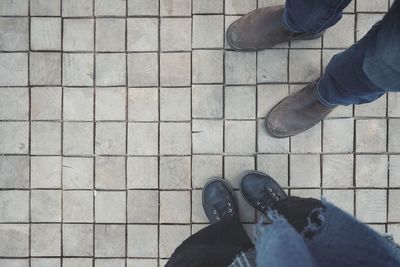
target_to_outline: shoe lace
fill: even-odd
[[[213,211],[214,215],[216,215],[216,220],[219,221],[227,214],[232,214],[233,212],[233,210],[232,203],[228,202],[225,202],[225,205],[221,206],[220,208],[216,207]]]
[[[279,201],[280,201],[281,198],[275,193],[273,192],[272,188],[265,186],[266,191],[266,195],[263,198],[256,202],[257,206],[259,206],[263,211],[267,211],[268,209],[273,208],[274,204]]]

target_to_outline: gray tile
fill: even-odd
[[[322,183],[323,187],[334,188],[338,187],[341,188],[348,188],[353,186],[353,169],[354,155],[333,154],[331,155],[322,155],[323,161],[322,174],[323,178],[322,179]]]
[[[28,53],[0,53],[0,86],[26,86],[28,83]]]
[[[160,15],[163,16],[190,16],[191,14],[191,0],[160,0]]]
[[[189,86],[191,83],[191,75],[190,71],[191,59],[191,53],[162,53],[160,56],[160,82],[161,86]]]
[[[388,93],[388,116],[391,117],[400,117],[400,95],[396,93],[392,92],[393,93]]]
[[[61,87],[31,87],[31,120],[54,120],[61,119],[61,107],[62,91]]]
[[[225,86],[225,119],[254,119],[256,114],[256,86]]]
[[[160,191],[160,223],[190,223],[190,212],[191,200],[189,191]]]
[[[352,215],[354,214],[354,190],[323,190],[323,195],[329,202],[334,203],[334,205]]]
[[[30,15],[33,16],[59,16],[60,14],[61,0],[31,0],[30,3]]]
[[[355,26],[355,15],[351,14],[344,14],[340,21],[333,27],[329,28],[326,32],[323,37],[324,43],[324,48],[346,48],[350,46],[354,43],[355,39],[354,32],[353,30]]]
[[[223,87],[220,85],[192,85],[192,114],[193,118],[223,118]]]
[[[290,186],[295,187],[320,187],[321,182],[320,167],[320,155],[290,155]]]
[[[0,257],[28,257],[30,253],[29,252],[29,224],[0,224],[0,240],[7,240],[10,242],[0,242]]]
[[[351,118],[347,119],[327,120],[323,122],[324,131],[323,142],[323,148],[324,152],[353,152],[354,148],[354,120]]]
[[[145,267],[156,267],[158,266],[158,262],[157,259],[127,259],[127,266],[130,267],[140,266]]]
[[[28,267],[29,265],[29,259],[0,259],[0,266],[18,267]]]
[[[225,80],[227,84],[256,84],[256,52],[245,52],[247,53],[231,51],[225,51]]]
[[[125,243],[126,231],[125,232],[126,225],[105,225],[95,224],[95,257],[125,257]]]
[[[157,16],[159,11],[159,1],[157,0],[127,0],[128,2],[128,15],[131,16],[154,15]]]
[[[261,155],[260,153],[257,157],[257,170],[265,173],[269,175],[275,179],[278,183],[280,185],[284,187],[288,187],[288,155],[280,154],[267,154]]]
[[[64,120],[75,120],[92,121],[94,112],[94,88],[89,88],[83,87],[81,88],[63,88],[63,116]]]
[[[2,211],[0,215],[0,222],[4,223],[19,222],[17,223],[25,222],[29,222],[29,191],[25,191],[9,190],[11,191],[2,190],[0,193],[0,203],[2,203]]]
[[[28,120],[29,116],[29,89],[26,87],[12,87],[14,88],[6,87],[2,87],[0,90],[0,120]]]
[[[127,160],[123,157],[95,157],[95,185],[96,189],[125,189],[125,162]]]
[[[63,224],[63,256],[93,256],[93,225],[89,224]]]
[[[398,119],[390,119],[389,122],[389,133],[388,148],[389,152],[400,152],[400,139],[398,135],[400,128],[400,120]]]
[[[289,90],[288,85],[276,84],[266,84],[264,85],[258,85],[257,88],[258,92],[257,93],[257,117],[266,117],[267,113],[280,101],[288,95]]]
[[[291,44],[291,48],[307,48],[305,49],[314,48],[321,48],[322,44],[322,39],[320,36],[320,38],[309,40],[299,40],[293,41],[289,44]]]
[[[218,153],[223,153],[223,120],[193,120],[192,129],[192,149],[193,153],[211,153],[209,154]]]
[[[63,1],[62,10],[62,16],[65,17],[69,17],[88,16],[92,16],[93,14],[93,2],[84,0],[61,0]]]
[[[96,223],[126,223],[126,192],[97,191],[95,197],[95,219]]]
[[[61,256],[61,224],[31,224],[31,256]]]
[[[294,50],[292,49],[289,54],[289,82],[310,82],[315,80],[320,77],[321,73],[321,52],[319,49],[311,50]]]
[[[128,86],[158,86],[159,81],[158,80],[159,71],[158,68],[158,53],[137,53],[135,54],[128,54]]]
[[[189,189],[191,186],[191,157],[160,157],[160,176],[159,183],[161,189]]]
[[[0,156],[0,175],[3,179],[0,179],[0,188],[29,188],[29,156]]]
[[[161,18],[160,31],[160,38],[161,51],[187,51],[191,49],[192,25],[192,18]]]
[[[362,0],[358,0],[357,5],[357,11],[360,12],[366,11],[367,12],[386,12],[388,9],[388,1],[374,1]]]
[[[106,88],[96,88],[96,101],[95,110],[96,120],[125,120],[126,114],[126,88],[120,87],[108,87]]]
[[[121,123],[117,122],[96,122],[96,131],[95,150],[96,154],[116,155],[120,155],[125,154],[126,146],[126,135],[125,137],[126,129],[126,124],[122,122]]]
[[[269,49],[267,50],[257,52],[257,82],[261,83],[266,82],[288,82],[288,59],[287,61],[288,53],[288,49]]]
[[[30,45],[31,50],[61,50],[61,18],[49,17],[31,17],[30,32],[30,39],[31,47]]]
[[[307,131],[291,137],[291,152],[298,153],[320,153],[321,151],[321,123],[319,123]]]
[[[192,48],[222,48],[224,41],[224,17],[221,15],[193,15],[193,31]],[[200,1],[194,1],[193,6],[195,2],[202,2]]]
[[[63,191],[63,222],[93,222],[93,191]]]
[[[192,176],[191,174],[192,181],[192,188],[202,188],[210,178],[215,177],[222,177],[223,170],[222,169],[222,155],[192,155]]]
[[[386,101],[386,97],[385,95],[370,103],[358,105],[355,105],[355,116],[360,117],[358,116],[371,117],[386,117],[386,112],[387,106]]]
[[[158,109],[159,111],[158,102],[159,97],[158,94],[158,88],[128,88],[128,119],[132,121],[132,120],[137,121],[158,121]]]
[[[61,168],[62,162],[61,157],[31,157],[31,188],[61,188]]]
[[[103,86],[111,86],[126,85],[126,54],[122,53],[107,53],[105,54],[97,54],[96,57],[96,80],[95,78],[96,85]]]
[[[30,85],[61,85],[61,54],[56,52],[31,52],[30,55]],[[65,71],[63,80],[68,78],[66,71]]]
[[[93,158],[73,157],[63,157],[63,189],[93,189]]]
[[[70,86],[89,86],[93,85],[94,75],[94,61],[93,54],[89,53],[73,53],[75,54],[67,53],[63,53],[63,85]]]
[[[386,190],[380,189],[356,189],[356,218],[360,220],[365,223],[381,223],[386,222],[387,195]]]
[[[95,43],[97,51],[125,51],[125,19],[111,18],[96,18],[96,38]],[[111,43],[110,40],[114,40]]]
[[[126,14],[126,5],[127,0],[110,1],[108,0],[99,0],[95,1],[95,15],[98,16],[125,16]]]
[[[5,154],[9,153],[14,154],[23,154],[28,152],[29,144],[28,146],[29,132],[29,123],[25,122],[0,122],[0,153]]]
[[[29,49],[29,22],[28,18],[0,18],[0,50],[5,51],[21,51]]]
[[[176,248],[180,244],[187,238],[190,236],[190,225],[160,225],[159,250],[159,256],[163,258],[170,257],[173,252]]]
[[[388,217],[388,221],[391,222],[399,222],[400,220],[400,209],[398,204],[400,201],[400,190],[396,189],[391,189],[393,190],[389,190],[389,196],[388,194],[389,200],[389,206],[388,211],[389,209]]]
[[[160,88],[160,119],[166,121],[187,121],[191,119],[191,88]]]
[[[389,158],[389,186],[392,187],[400,187],[400,155],[390,155]]]
[[[250,154],[254,153],[256,148],[254,147],[256,146],[255,142],[256,128],[255,121],[225,121],[225,152],[228,154],[242,154],[240,155]]]
[[[55,190],[35,190],[31,192],[31,222],[61,222],[61,191]]]
[[[89,155],[93,153],[93,122],[65,122],[63,125],[63,153],[66,155]]]
[[[225,13],[228,14],[245,14],[257,8],[257,0],[240,0],[242,1],[236,0],[225,0]]]
[[[127,251],[128,257],[158,257],[158,225],[129,225],[127,229],[128,229],[127,242]]]
[[[61,123],[57,122],[31,122],[31,153],[34,154],[58,155],[61,154]]]
[[[0,15],[3,16],[3,15],[8,16],[17,15],[24,16],[28,16],[29,2],[28,0],[17,0],[15,1],[5,1],[0,3]]]
[[[125,265],[125,259],[95,259],[95,267],[124,267]]]
[[[186,155],[191,153],[191,127],[190,123],[160,123],[160,154],[173,155]]]
[[[240,180],[241,182],[242,175],[245,171],[252,170],[254,169],[255,165],[255,160],[253,156],[225,156],[224,159],[224,171],[225,179],[226,179],[231,183],[234,188],[239,188]]]
[[[128,205],[127,209],[128,223],[158,223],[158,209],[159,205],[158,192],[157,190],[128,190],[128,199],[127,203]]]
[[[388,157],[385,155],[356,155],[356,166],[355,170],[356,180],[356,186],[361,187],[386,187],[388,182],[387,176],[388,168]]]
[[[93,261],[95,261],[91,258],[63,258],[63,267],[74,267],[78,266],[81,267],[92,267],[93,265]]]
[[[158,155],[158,123],[128,123],[128,154],[133,155]]]
[[[61,266],[61,262],[60,258],[32,258],[31,261],[31,267],[59,267]]]
[[[280,139],[272,137],[271,136],[267,134],[265,126],[265,120],[258,120],[257,145],[257,150],[258,152],[267,153],[285,153],[289,152],[289,138],[280,138]]]
[[[223,83],[224,78],[223,75],[223,69],[224,55],[223,51],[215,50],[194,50],[192,53],[192,76],[193,83]]]
[[[157,157],[128,157],[127,162],[127,184],[128,188],[138,188],[142,189],[147,188],[158,188],[158,161]]]
[[[371,119],[369,120],[356,120],[356,152],[386,152],[386,120],[382,119]]]
[[[127,51],[157,51],[159,48],[158,32],[159,22],[159,18],[127,18]]]
[[[223,13],[224,4],[224,0],[194,0],[193,3],[193,14],[201,14],[206,13],[204,14],[215,13]]]
[[[192,214],[192,222],[197,223],[208,223],[209,221],[207,217],[204,212],[204,210],[202,204],[202,190],[193,190],[192,193],[192,206],[191,210]]]

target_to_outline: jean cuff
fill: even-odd
[[[331,108],[337,107],[337,105],[329,103],[328,101],[323,98],[321,93],[320,92],[321,87],[320,86],[320,81],[322,80],[319,80],[316,85],[316,94],[319,101],[325,106]]]
[[[289,21],[287,17],[287,10],[288,9],[284,8],[284,12],[282,18],[283,25],[287,30],[291,32],[300,33],[300,31],[295,30],[289,23]]]

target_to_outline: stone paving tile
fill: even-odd
[[[0,2],[0,206],[4,207],[0,217],[0,239],[11,240],[5,246],[0,242],[0,266],[42,266],[148,267],[163,266],[176,246],[188,236],[207,226],[207,220],[201,206],[201,190],[209,177],[224,177],[238,190],[241,173],[255,168],[274,177],[290,195],[319,198],[323,196],[381,233],[388,231],[400,239],[399,221],[400,147],[397,136],[400,114],[398,93],[390,93],[369,104],[336,108],[324,121],[306,132],[292,138],[276,139],[266,135],[264,117],[284,97],[301,89],[309,82],[318,78],[332,57],[360,39],[387,11],[390,1],[354,0],[344,11],[343,19],[318,39],[280,44],[271,49],[257,52],[236,52],[230,48],[224,32],[235,19],[257,7],[285,4],[284,0],[15,0]],[[239,208],[246,231],[251,234],[258,214],[238,194]]]

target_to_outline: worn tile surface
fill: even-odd
[[[320,39],[280,44],[270,49],[257,52],[236,52],[229,47],[224,32],[235,19],[256,8],[286,3],[284,0],[1,0],[0,6],[0,240],[10,240],[0,243],[0,266],[163,267],[175,247],[187,237],[208,225],[201,204],[201,189],[210,177],[224,177],[238,190],[242,172],[253,168],[271,174],[291,195],[319,198],[323,196],[381,233],[388,232],[400,240],[400,137],[400,94],[390,93],[369,104],[336,108],[325,120],[306,132],[291,138],[275,139],[266,134],[264,120],[269,110],[290,93],[294,93],[320,76],[334,55],[341,52],[361,38],[388,10],[389,0],[355,0],[346,8],[342,19]],[[238,195],[241,218],[250,234],[258,214]]]

